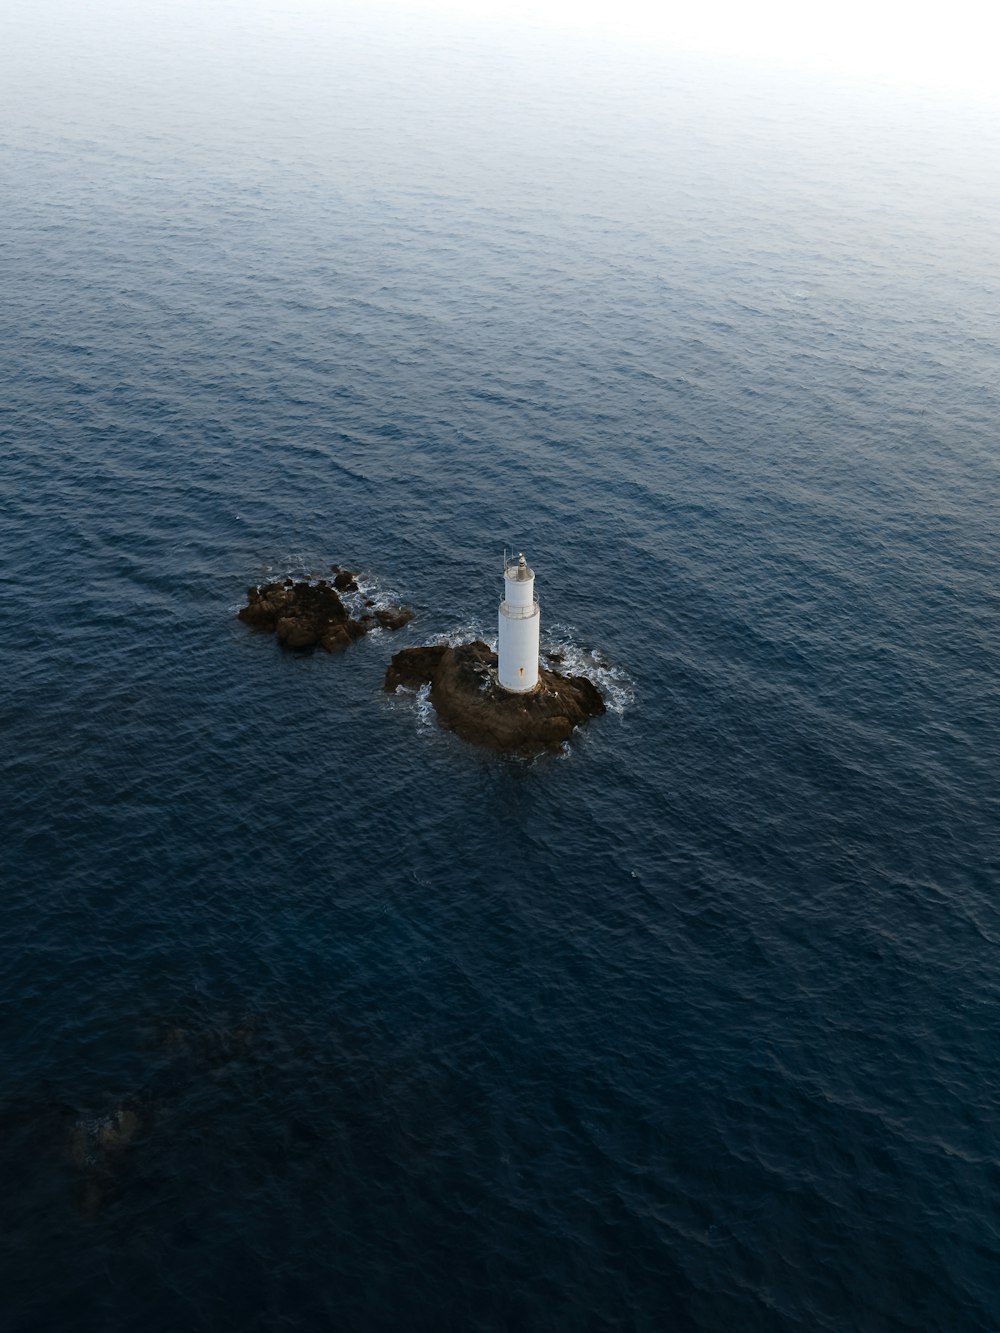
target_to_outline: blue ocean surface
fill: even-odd
[[[936,99],[576,37],[341,8],[10,0],[0,40],[0,278],[2,965],[0,976],[0,1326],[15,1333],[325,1330],[982,1333],[1000,1328],[1000,807],[1000,323],[1000,132],[986,112]],[[527,761],[479,751],[440,729],[425,699],[380,688],[392,652],[443,637],[495,636],[503,544],[524,549],[536,571],[544,645],[601,685],[610,708],[560,753]],[[327,572],[333,562],[361,570],[367,597],[417,609],[405,631],[370,635],[341,656],[288,654],[234,618],[251,582]]]

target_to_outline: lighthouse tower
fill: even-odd
[[[532,690],[538,682],[540,613],[538,601],[534,596],[534,572],[528,566],[522,553],[515,559],[504,558],[505,593],[499,608],[498,675],[500,685],[508,691],[522,693]]]

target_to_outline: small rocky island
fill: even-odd
[[[321,647],[329,652],[339,652],[374,628],[397,630],[414,618],[414,611],[403,607],[375,608],[371,602],[365,603],[368,608],[355,618],[351,616],[340,595],[358,591],[357,574],[334,567],[334,580],[320,579],[314,582],[285,580],[248,588],[246,605],[239,610],[238,617],[253,628],[274,632],[280,643],[288,649],[305,650]]]
[[[561,748],[579,724],[606,711],[601,693],[588,677],[565,675],[553,668],[563,658],[557,653],[546,654],[547,668],[541,665],[539,639],[540,610],[533,591],[534,575],[523,555],[509,559],[504,555],[505,596],[499,608],[497,653],[480,640],[455,646],[447,643],[405,649],[393,656],[383,684],[386,692],[430,686],[429,699],[442,725],[466,740],[501,751],[530,753]],[[332,578],[296,581],[290,578],[247,588],[247,604],[237,612],[240,619],[255,629],[271,631],[287,649],[340,651],[373,629],[397,630],[413,619],[414,612],[404,607],[378,607],[363,595],[356,573],[331,565]]]
[[[498,750],[528,753],[560,748],[578,724],[607,710],[597,687],[584,676],[566,676],[554,670],[539,668],[537,685],[525,693],[512,693],[498,684],[498,656],[481,640],[454,647],[444,644],[405,649],[393,656],[385,678],[385,691],[392,692],[401,686],[415,688],[430,683],[430,700],[442,724],[464,739]]]

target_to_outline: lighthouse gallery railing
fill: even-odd
[[[513,620],[528,619],[539,613],[539,600],[535,597],[530,605],[522,606],[513,606],[503,599],[500,604],[500,612],[508,618]]]

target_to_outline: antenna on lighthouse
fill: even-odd
[[[519,551],[516,557],[504,547],[504,597],[499,606],[498,679],[501,686],[510,692],[527,693],[537,685],[539,674],[539,650],[540,616],[539,604],[534,595],[534,572],[528,565],[523,553]]]

